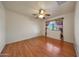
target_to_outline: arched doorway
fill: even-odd
[[[63,31],[63,19],[65,18],[61,17],[63,18],[59,18],[51,20],[45,22],[45,39],[47,36],[47,29],[51,30],[52,31],[60,31],[60,35],[59,35],[61,40],[64,40]]]

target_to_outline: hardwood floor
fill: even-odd
[[[1,54],[8,56],[15,57],[13,56],[17,57],[21,57],[26,56],[31,57],[29,56],[38,57],[38,56],[41,57],[39,56],[43,57],[47,56],[46,57],[52,56],[50,57],[57,57],[55,56],[63,57],[61,56],[69,57],[74,56],[72,57],[76,56],[75,51],[73,46],[74,45],[70,43],[57,40],[56,39],[46,38],[46,39],[45,41],[45,37],[41,36],[39,37],[38,37],[26,40],[17,42],[11,44],[7,44],[3,50]]]

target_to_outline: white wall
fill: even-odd
[[[77,2],[75,10],[75,46],[76,48],[77,56],[79,56],[79,2]]]
[[[7,25],[6,23],[7,33],[7,43],[10,43],[22,40],[30,38],[35,37],[39,35],[40,35],[40,28],[39,23],[40,25],[40,20],[31,18],[20,14],[18,13],[16,13],[12,11],[6,10],[6,15],[7,19],[6,17],[7,21],[6,19]]]
[[[73,43],[74,39],[74,12],[70,12],[70,13],[62,15],[52,18],[53,19],[60,18],[60,17],[64,17],[63,23],[64,25],[63,31],[64,33],[64,39],[65,41]],[[48,30],[48,37],[57,38],[55,39],[60,39],[60,31],[52,31]],[[43,36],[44,34],[44,27],[43,28]],[[47,19],[50,20],[51,20],[51,19]],[[43,24],[44,25],[44,21]]]
[[[0,54],[5,45],[5,11],[3,6],[1,2],[0,3]]]
[[[65,17],[64,18],[63,24],[64,24],[63,30],[64,34],[64,39],[65,41],[73,43],[74,41],[74,12],[70,13],[69,13],[61,16]]]

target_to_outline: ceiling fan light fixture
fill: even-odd
[[[47,12],[43,9],[40,9],[38,14],[32,14],[37,17],[36,18],[44,19],[48,16],[50,16],[50,14],[46,13]]]
[[[45,11],[42,9],[40,9],[39,14],[44,14]]]
[[[42,19],[44,16],[45,15],[39,15],[38,17]]]

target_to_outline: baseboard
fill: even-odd
[[[77,49],[74,45],[76,56],[79,56],[77,55],[78,51],[77,53]]]
[[[62,39],[55,38],[48,36],[47,35],[48,38],[55,39],[60,41]],[[72,44],[74,43],[69,42],[64,40],[64,42],[66,42]]]
[[[38,33],[36,34],[34,34],[27,37],[27,36],[23,38],[19,39],[15,41],[11,41],[6,43],[7,44],[9,44],[21,41],[30,39],[41,35]]]
[[[10,42],[6,43],[9,44],[10,44],[18,42],[25,40],[27,40],[40,36],[46,36],[44,35],[36,35],[38,34],[31,36],[28,38],[27,37],[21,40]],[[60,41],[61,39],[54,38],[47,36],[48,38],[55,39]],[[73,44],[73,43],[65,41],[63,41],[71,44]]]
[[[76,56],[79,57],[79,52],[76,45],[74,45]]]
[[[4,44],[1,49],[0,51],[0,55],[1,53],[6,45],[7,44]]]

